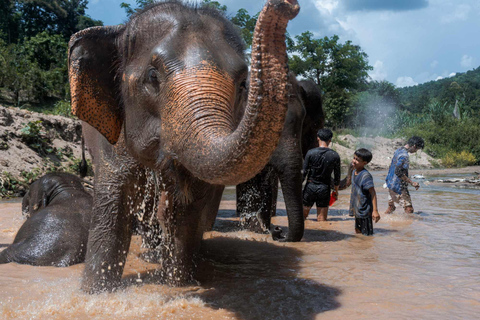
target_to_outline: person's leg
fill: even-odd
[[[318,207],[317,205],[317,221],[325,221],[327,220],[328,212],[328,206],[326,207]]]
[[[326,221],[327,219],[329,206],[330,196],[330,186],[324,185],[319,185],[319,187],[316,194],[316,199],[315,203],[317,208],[317,221]]]
[[[309,212],[314,203],[314,200],[311,200],[314,198],[314,194],[312,190],[312,185],[308,181],[304,188],[303,193],[303,212],[304,220],[306,220],[309,214]]]
[[[410,195],[408,189],[404,189],[401,194],[400,197],[403,202],[404,209],[405,213],[413,213],[414,211]]]
[[[388,203],[388,207],[384,214],[390,214],[394,212],[396,208],[395,206],[395,202],[398,202],[398,194],[397,194],[393,191],[391,189],[387,189],[389,190]]]
[[[310,208],[311,210],[311,206],[309,207],[303,206],[303,212],[304,220],[306,220],[309,214]]]
[[[355,230],[356,234],[360,234],[361,232],[361,226],[360,219],[356,218],[355,219]]]

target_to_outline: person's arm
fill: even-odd
[[[419,187],[419,185],[417,182],[413,182],[406,174],[406,163],[408,160],[408,158],[404,157],[399,158],[399,159],[395,168],[395,175],[408,184],[412,185],[417,191]]]
[[[310,154],[310,152],[307,152],[303,165],[303,178],[302,182],[304,181],[308,174],[308,169]]]
[[[338,199],[338,194],[340,182],[341,167],[340,166],[340,157],[337,155],[334,166],[334,193],[335,191],[334,195],[335,199]]]
[[[350,164],[348,168],[348,171],[346,177],[340,181],[339,188],[339,190],[343,190],[347,188],[351,185],[352,174],[353,170],[354,169],[353,164]]]
[[[377,201],[376,192],[374,187],[369,188],[369,190],[372,200],[373,210],[372,215],[372,219],[376,224],[380,219],[380,217],[377,206]]]

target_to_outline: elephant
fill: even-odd
[[[124,25],[87,28],[73,35],[69,43],[69,76],[71,92],[72,111],[82,122],[86,145],[92,157],[95,173],[93,211],[87,246],[86,261],[81,283],[82,290],[89,293],[114,290],[119,287],[132,235],[132,215],[147,197],[163,198],[156,214],[162,230],[161,266],[158,270],[159,278],[168,285],[183,285],[194,280],[195,264],[204,232],[213,226],[225,185],[236,185],[251,178],[265,166],[279,141],[286,115],[289,91],[285,33],[288,22],[298,14],[300,8],[296,0],[268,0],[260,13],[254,33],[251,55],[250,83],[246,104],[242,101],[249,71],[244,54],[244,45],[236,27],[218,11],[208,7],[196,7],[177,1],[159,2],[135,14]],[[155,173],[155,187],[145,187],[147,170]]]
[[[13,243],[0,253],[0,264],[13,262],[38,266],[51,266],[64,267],[84,262],[87,246],[88,232],[91,218],[93,198],[85,189],[80,178],[74,175],[66,173],[49,173],[32,183],[22,202],[22,215],[27,218],[17,233]]]
[[[316,135],[318,129],[323,128],[325,119],[322,104],[321,92],[317,85],[311,80],[297,81],[292,73],[289,82],[295,89],[290,97],[286,119],[279,144],[265,168],[251,180],[236,186],[237,206],[237,213],[240,217],[241,224],[244,228],[258,232],[266,232],[271,230],[271,217],[275,215],[279,180],[281,185],[286,206],[289,226],[295,223],[299,216],[302,216],[303,207],[302,200],[302,174],[303,160],[308,150],[318,146]],[[282,240],[286,238],[279,234],[279,229],[275,229],[272,234],[276,240]]]

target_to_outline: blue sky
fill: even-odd
[[[339,35],[342,42],[349,40],[361,47],[369,57],[369,62],[375,69],[369,73],[373,80],[386,80],[400,87],[409,86],[451,76],[458,72],[463,72],[477,68],[480,64],[480,43],[478,35],[480,31],[480,1],[476,0],[298,0],[302,9],[297,18],[290,23],[288,30],[292,36],[307,31],[313,32],[316,37]],[[87,12],[92,18],[104,21],[105,25],[119,24],[126,20],[125,11],[119,7],[121,2],[134,4],[136,0],[90,0]],[[233,15],[241,8],[247,9],[252,15],[261,10],[264,0],[216,0],[228,7],[228,14]]]

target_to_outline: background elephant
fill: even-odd
[[[248,69],[245,61],[243,43],[236,28],[218,12],[209,8],[193,8],[176,1],[161,2],[135,15],[123,26],[89,28],[74,35],[69,43],[69,72],[73,113],[85,122],[84,129],[85,141],[92,155],[95,169],[95,190],[92,223],[90,229],[82,288],[88,292],[111,290],[118,286],[123,271],[132,233],[132,214],[144,205],[145,197],[162,198],[157,214],[162,231],[162,267],[160,271],[168,284],[182,284],[192,279],[194,268],[193,258],[198,252],[203,233],[213,225],[225,185],[236,185],[251,178],[265,166],[278,143],[285,119],[288,99],[285,33],[288,21],[300,11],[296,0],[269,0],[259,16],[252,45],[251,80],[245,111],[242,107]],[[155,173],[155,186],[149,188],[145,173],[148,169]]]
[[[236,190],[237,196],[237,213],[240,217],[242,226],[253,231],[261,232],[270,231],[271,216],[275,215],[279,180],[281,185],[287,212],[289,227],[297,223],[298,216],[302,214],[303,209],[302,198],[302,171],[303,160],[308,150],[318,146],[316,135],[317,131],[324,126],[324,114],[322,106],[321,93],[317,85],[311,80],[297,81],[291,73],[290,82],[294,89],[290,97],[285,124],[279,144],[265,168],[252,179],[237,186]],[[279,237],[277,229],[275,238]]]
[[[64,267],[83,262],[85,258],[92,207],[92,197],[85,189],[80,178],[69,173],[49,173],[32,183],[22,202],[22,212],[27,219],[18,231],[13,243],[0,253],[0,263],[14,262],[39,266],[53,266]]]

